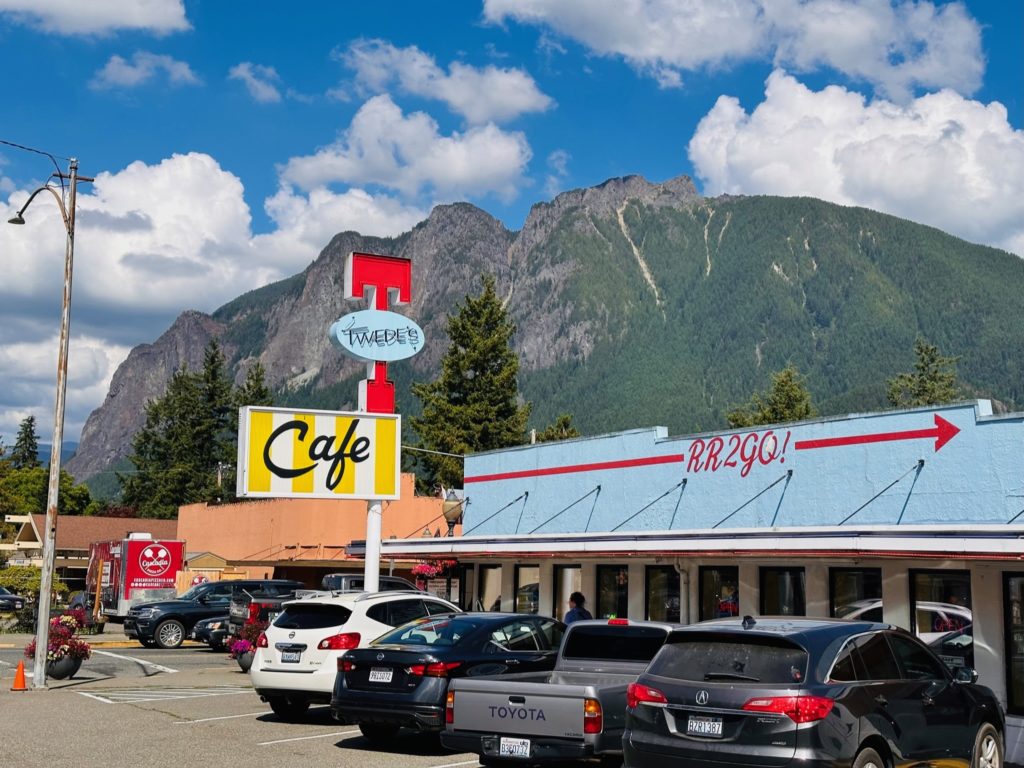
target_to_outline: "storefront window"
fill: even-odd
[[[500,565],[482,565],[478,567],[479,573],[479,582],[478,597],[476,602],[477,610],[496,611],[501,611],[501,586],[502,574]]]
[[[830,612],[833,617],[879,622],[883,621],[881,568],[833,568],[829,570],[830,580]]]
[[[553,570],[554,576],[554,606],[551,614],[554,618],[562,620],[569,609],[568,601],[571,594],[577,591],[582,591],[582,582],[581,567],[577,565],[556,565]]]
[[[1019,715],[1024,714],[1024,614],[1024,573],[1005,573],[1004,578],[1005,642],[1006,651],[1007,701],[1007,713]]]
[[[700,601],[699,620],[729,617],[738,615],[739,587],[738,566],[702,566],[699,571]]]
[[[460,564],[457,571],[459,584],[457,605],[464,610],[473,610],[475,597],[474,592],[474,569],[472,565]]]
[[[965,666],[974,668],[970,573],[966,571],[934,571],[912,570],[910,574],[911,580],[911,628],[950,668]]]
[[[760,572],[760,601],[761,615],[802,616],[806,615],[805,570],[801,567],[761,567]]]
[[[628,565],[603,565],[597,567],[597,579],[598,593],[596,607],[595,618],[628,618]]]
[[[539,601],[539,590],[540,568],[534,565],[517,565],[515,571],[515,592],[516,598],[514,610],[518,613],[529,613],[534,614],[538,613]]]
[[[676,623],[680,622],[680,579],[678,571],[672,566],[647,566],[645,576],[646,587],[645,592],[645,615],[648,620],[661,621]]]

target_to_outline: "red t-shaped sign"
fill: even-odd
[[[388,311],[390,302],[399,305],[409,303],[411,295],[411,260],[397,257],[352,252],[347,258],[345,265],[345,299],[365,298],[373,309]],[[395,390],[393,382],[387,380],[387,362],[376,361],[368,364],[368,378],[359,383],[359,410],[380,413],[395,413]]]

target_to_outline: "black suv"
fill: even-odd
[[[302,582],[287,580],[247,579],[204,583],[191,588],[176,599],[139,604],[131,608],[124,622],[124,631],[127,636],[135,638],[145,647],[178,648],[199,620],[227,614],[233,591],[237,589],[244,589],[251,592],[273,589],[281,584],[290,590],[305,588]]]
[[[759,766],[814,768],[883,768],[895,765],[940,765],[1003,766],[1004,718],[993,691],[976,684],[977,672],[964,666],[952,673],[926,645],[905,631],[889,624],[835,619],[754,618],[748,617],[700,623],[677,629],[627,693],[627,723],[623,738],[624,765],[652,768],[686,765],[692,768]]]

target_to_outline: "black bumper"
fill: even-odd
[[[352,724],[370,723],[391,724],[413,728],[422,731],[441,731],[445,725],[445,711],[443,706],[420,704],[409,704],[400,706],[384,705],[378,702],[360,701],[347,698],[343,703],[332,697],[331,704],[332,715],[337,719]]]
[[[521,738],[530,738],[530,762],[550,762],[585,759],[595,756],[592,748],[584,743],[572,740],[525,735]],[[500,736],[492,734],[466,733],[443,731],[440,735],[441,742],[446,748],[459,752],[475,753],[482,756],[499,758]],[[518,758],[508,758],[513,761]]]
[[[255,693],[259,696],[262,701],[267,701],[272,698],[286,698],[292,701],[307,701],[313,704],[327,704],[331,703],[331,694],[308,690],[273,688],[268,689],[256,688]]]

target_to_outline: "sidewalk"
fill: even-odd
[[[128,637],[124,634],[122,625],[109,623],[104,625],[103,632],[99,634],[82,634],[81,638],[95,648],[121,648],[142,647],[138,641]],[[0,637],[0,649],[23,648],[35,637],[35,633],[2,633]],[[204,645],[187,639],[183,645],[187,647],[202,647]]]

